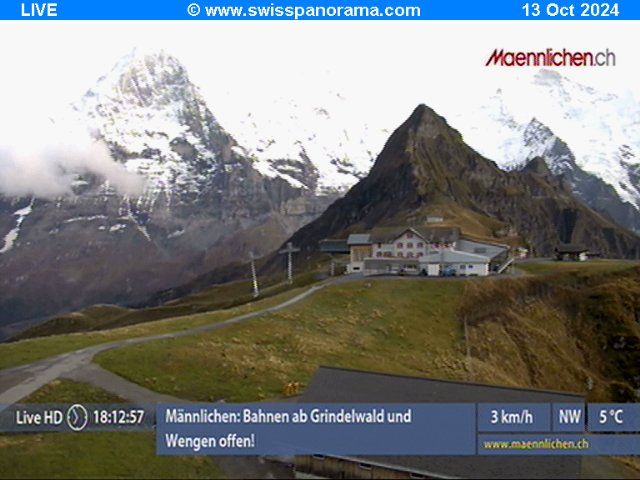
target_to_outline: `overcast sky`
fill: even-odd
[[[234,114],[266,107],[270,98],[281,97],[312,103],[320,91],[336,90],[347,96],[365,121],[369,116],[384,117],[391,129],[396,127],[418,103],[426,103],[445,116],[462,111],[468,99],[484,99],[498,87],[507,86],[538,69],[484,67],[485,62],[495,47],[513,50],[543,50],[547,48],[600,51],[608,48],[616,52],[619,64],[616,68],[559,69],[563,75],[607,91],[620,94],[631,90],[637,99],[640,95],[636,39],[637,22],[431,22],[427,21],[331,22],[258,21],[174,22],[0,22],[0,66],[0,145],[32,146],[42,136],[34,135],[35,127],[81,96],[102,75],[109,71],[118,59],[136,47],[148,50],[164,50],[175,55],[185,64],[193,82],[200,87],[211,109],[223,126],[233,123]]]
[[[522,69],[486,68],[484,63],[494,48],[541,50],[548,47],[584,50],[610,48],[618,54],[618,66],[614,68],[560,69],[564,75],[613,92],[629,89],[640,97],[637,54],[634,38],[638,24],[623,22],[385,22],[231,22],[186,22],[6,22],[0,25],[1,59],[0,94],[3,116],[15,117],[36,112],[49,115],[59,106],[77,99],[122,56],[136,46],[148,49],[164,49],[176,55],[187,67],[193,81],[201,87],[214,113],[228,109],[224,98],[251,101],[253,96],[278,95],[306,95],[313,99],[315,89],[332,88],[369,101],[373,107],[405,111],[420,101],[444,106],[460,96],[498,87],[525,73]]]

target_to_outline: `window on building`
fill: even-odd
[[[473,269],[475,267],[472,265],[468,265],[469,270],[470,269]]]
[[[417,255],[418,257],[422,257],[424,256],[423,252],[418,252]]]
[[[414,255],[413,252],[408,252],[407,254],[407,258],[413,258]]]
[[[413,238],[413,233],[409,231],[406,236],[408,237],[406,238],[411,238],[409,239]]]
[[[376,255],[378,257],[382,257],[382,252],[377,252]]]
[[[425,245],[421,242],[418,242],[417,244],[417,248],[423,248],[424,246]]]
[[[413,248],[413,244],[414,243],[411,242],[407,243],[407,248]]]
[[[399,252],[397,256],[399,257],[403,257],[403,253],[401,252]]]
[[[397,243],[397,248],[403,248],[403,244],[404,243],[401,242]]]

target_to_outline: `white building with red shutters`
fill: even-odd
[[[397,227],[393,228],[377,228],[368,233],[350,234],[347,243],[350,253],[350,262],[347,269],[348,273],[362,272],[366,275],[387,274],[420,274],[432,276],[485,276],[490,274],[492,264],[497,265],[507,260],[508,246],[483,242],[461,237],[459,228],[437,227]]]

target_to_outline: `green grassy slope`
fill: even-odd
[[[232,308],[208,313],[191,315],[166,319],[95,332],[64,334],[0,344],[0,369],[29,363],[63,353],[69,352],[86,347],[116,340],[177,331],[221,321],[235,316],[276,305],[302,292],[304,288],[296,288],[274,296]]]
[[[640,401],[637,393],[640,389],[640,267],[618,271],[582,270],[504,280],[489,280],[481,283],[469,282],[459,313],[469,323],[469,340],[472,358],[470,374],[474,380],[492,383],[581,392],[591,401]]]
[[[613,260],[603,259],[601,260],[592,260],[585,262],[569,262],[547,261],[529,261],[516,263],[517,268],[527,273],[535,275],[568,272],[611,272],[622,271],[639,265],[639,262],[627,260]]]
[[[463,330],[455,315],[464,287],[464,281],[406,279],[363,281],[329,287],[285,311],[261,317],[250,322],[205,335],[150,343],[103,353],[95,359],[100,365],[150,389],[193,400],[210,400],[249,401],[282,396],[285,385],[296,382],[304,385],[319,365],[324,364],[373,370],[449,378],[464,378]]]
[[[95,305],[79,311],[58,316],[40,324],[34,326],[15,336],[11,340],[19,340],[68,333],[99,331],[175,317],[227,309],[254,301],[251,281],[238,281],[209,287],[201,292],[168,302],[156,307],[133,309],[110,305]],[[265,284],[261,290],[261,298],[269,298],[291,289],[286,283],[275,283],[271,281],[269,285]],[[316,272],[307,272],[296,276],[293,288],[297,288],[316,282]]]
[[[118,403],[126,402],[126,400],[118,396],[99,388],[86,384],[65,379],[56,379],[36,391],[24,399],[20,403]]]

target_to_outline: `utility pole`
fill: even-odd
[[[257,298],[259,295],[259,288],[255,264],[255,260],[253,252],[250,252],[250,257],[251,273],[252,277],[253,293],[254,298]]]
[[[300,251],[300,249],[293,246],[292,242],[288,242],[286,248],[279,251],[279,254],[287,254],[287,280],[290,285],[293,283],[293,275],[292,258],[292,254]]]

